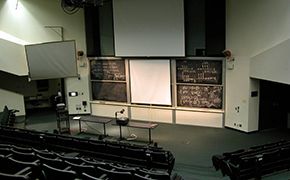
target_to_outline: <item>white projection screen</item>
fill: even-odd
[[[170,60],[130,60],[129,65],[130,65],[131,97],[131,102],[134,103],[148,104],[159,105],[171,105],[171,88],[170,83],[171,85],[170,76]]]
[[[76,49],[74,40],[70,40],[72,41],[67,41],[51,42],[39,44],[26,45],[25,47],[27,62],[28,64],[29,76],[31,80],[50,79],[62,78],[71,77],[76,77],[77,75]]]
[[[115,55],[122,57],[140,57],[145,56],[158,57],[175,56],[173,57],[185,56],[184,26],[184,15],[183,0],[113,0],[114,31],[115,47]]]

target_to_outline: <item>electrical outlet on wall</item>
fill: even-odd
[[[235,106],[235,110],[238,114],[240,110],[240,107],[238,105],[236,108]]]
[[[82,108],[80,104],[77,104],[76,106],[76,110],[79,110],[77,111],[82,110]]]

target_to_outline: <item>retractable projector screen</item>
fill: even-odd
[[[72,41],[67,41],[51,42],[39,44],[26,45],[25,47],[27,62],[28,64],[29,76],[32,80],[47,79],[51,79],[71,77],[76,77],[77,75],[76,53],[75,40],[70,40]]]
[[[130,60],[129,63],[130,67],[131,97],[131,102],[134,103],[146,104],[159,105],[171,105],[171,101],[170,70],[170,60]]]
[[[184,26],[184,15],[183,0],[114,0],[113,5],[115,52],[115,56],[126,57],[139,57],[150,56],[152,57],[185,56]]]

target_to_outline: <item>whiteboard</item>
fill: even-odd
[[[131,103],[151,104],[162,105],[171,105],[171,88],[170,83],[171,85],[170,76],[170,60],[160,60],[156,59],[154,60],[130,60],[129,63],[130,67]]]
[[[47,79],[64,78],[77,76],[77,69],[76,54],[75,41],[61,41],[57,42],[52,42],[39,44],[27,45],[25,47],[28,66],[29,76],[32,80]]]
[[[115,56],[132,57],[153,56],[157,57],[172,56],[185,56],[184,26],[184,15],[183,0],[113,0],[114,33]]]

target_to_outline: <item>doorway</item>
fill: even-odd
[[[260,80],[260,89],[259,122],[259,130],[274,129],[285,129],[290,125],[288,122],[288,115],[290,111],[289,105],[290,95],[290,85],[274,82],[262,80]]]

